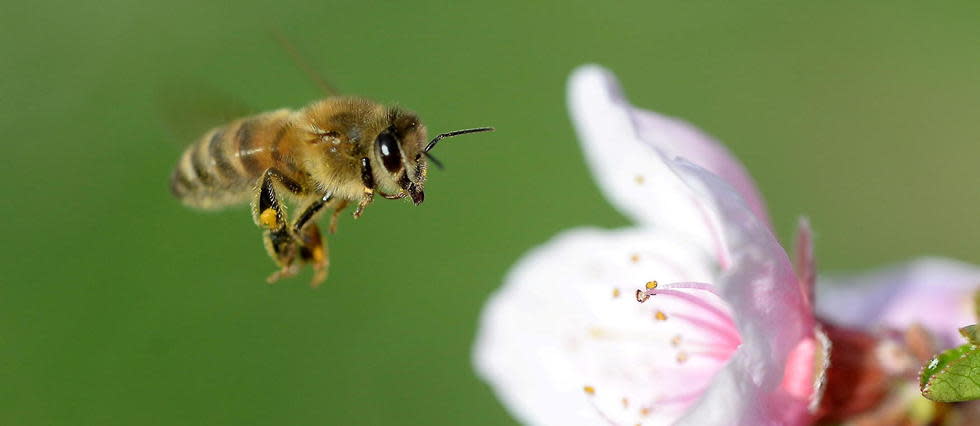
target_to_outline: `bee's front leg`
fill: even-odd
[[[361,199],[358,203],[357,207],[353,213],[353,218],[358,219],[362,215],[365,208],[373,201],[374,197],[374,190],[372,189],[366,188]]]
[[[281,269],[268,277],[267,281],[272,284],[281,278],[295,275],[298,268],[294,263],[298,250],[298,238],[287,224],[285,211],[276,191],[276,186],[281,185],[292,191],[290,185],[284,182],[284,178],[274,167],[266,170],[261,179],[253,206],[253,218],[258,226],[264,229],[263,236],[263,241],[267,251],[272,258]]]
[[[363,194],[360,201],[358,203],[357,207],[353,213],[353,217],[356,219],[362,215],[365,208],[368,205],[373,201],[376,185],[370,160],[366,157],[361,159],[361,176],[364,187]]]

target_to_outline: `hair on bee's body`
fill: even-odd
[[[314,269],[313,285],[326,278],[328,256],[315,220],[324,209],[333,209],[331,232],[335,229],[337,216],[350,203],[356,203],[355,218],[359,217],[377,192],[386,198],[411,198],[416,205],[424,201],[424,186],[427,175],[428,150],[442,137],[493,129],[483,128],[441,135],[427,145],[426,129],[415,114],[397,107],[389,107],[363,98],[334,96],[315,102],[300,110],[281,109],[241,119],[211,130],[185,150],[171,176],[170,191],[187,206],[204,209],[215,209],[252,200],[253,219],[263,230],[263,240],[269,254],[281,269],[268,278],[270,282],[297,273],[299,263],[311,263]],[[287,221],[285,208],[280,195],[292,201],[301,209],[291,223]]]

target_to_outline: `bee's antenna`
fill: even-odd
[[[341,93],[333,85],[329,84],[325,78],[314,70],[293,45],[278,29],[272,29],[272,35],[284,50],[285,50],[296,65],[305,72],[310,79],[328,96],[333,96]]]
[[[445,169],[443,163],[431,154],[427,152],[423,152],[423,153],[438,169],[443,170]]]
[[[444,138],[452,137],[465,134],[473,133],[494,131],[495,129],[492,127],[482,127],[476,128],[459,130],[443,133],[438,135],[429,142],[425,148],[424,151],[428,157],[428,151],[432,150],[439,141]],[[430,155],[429,157],[431,160],[432,158]]]

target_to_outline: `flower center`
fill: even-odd
[[[641,303],[653,300],[656,305],[652,317],[653,323],[659,323],[673,334],[665,348],[673,351],[673,364],[656,363],[659,374],[651,370],[650,374],[657,374],[657,381],[666,380],[674,383],[661,383],[668,392],[656,395],[652,399],[640,398],[636,405],[641,418],[654,412],[683,410],[698,399],[710,383],[713,376],[733,354],[741,343],[741,339],[727,307],[712,285],[698,282],[680,282],[661,285],[655,281],[649,281],[643,290],[636,290],[637,301]],[[598,389],[587,383],[584,389],[595,409],[608,421],[616,410],[602,409],[596,400]],[[634,399],[622,395],[621,402],[623,409],[630,410]]]
[[[718,305],[721,299],[711,284],[695,282],[679,282],[662,285],[655,281],[651,281],[645,284],[646,290],[636,290],[636,300],[643,304],[653,296],[660,296],[680,301],[682,305],[677,312],[670,314],[660,310],[655,314],[658,320],[673,318],[683,321],[701,331],[700,336],[703,341],[687,342],[691,346],[695,346],[698,350],[691,352],[678,352],[678,361],[686,360],[688,356],[705,356],[724,361],[728,359],[741,342],[739,334],[731,315]],[[682,338],[679,334],[676,338],[675,346],[679,346]]]

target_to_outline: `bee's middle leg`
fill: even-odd
[[[316,287],[321,283],[326,280],[329,269],[329,254],[327,246],[318,226],[316,223],[311,223],[302,230],[300,235],[303,240],[303,244],[299,252],[302,260],[307,263],[311,264],[314,273],[310,283],[311,287]]]
[[[331,193],[326,193],[320,198],[312,202],[297,218],[292,227],[294,234],[298,236],[300,244],[299,254],[302,260],[313,267],[314,275],[311,282],[311,286],[316,287],[327,278],[329,263],[329,258],[327,249],[318,226],[314,220],[317,215],[333,198]]]

